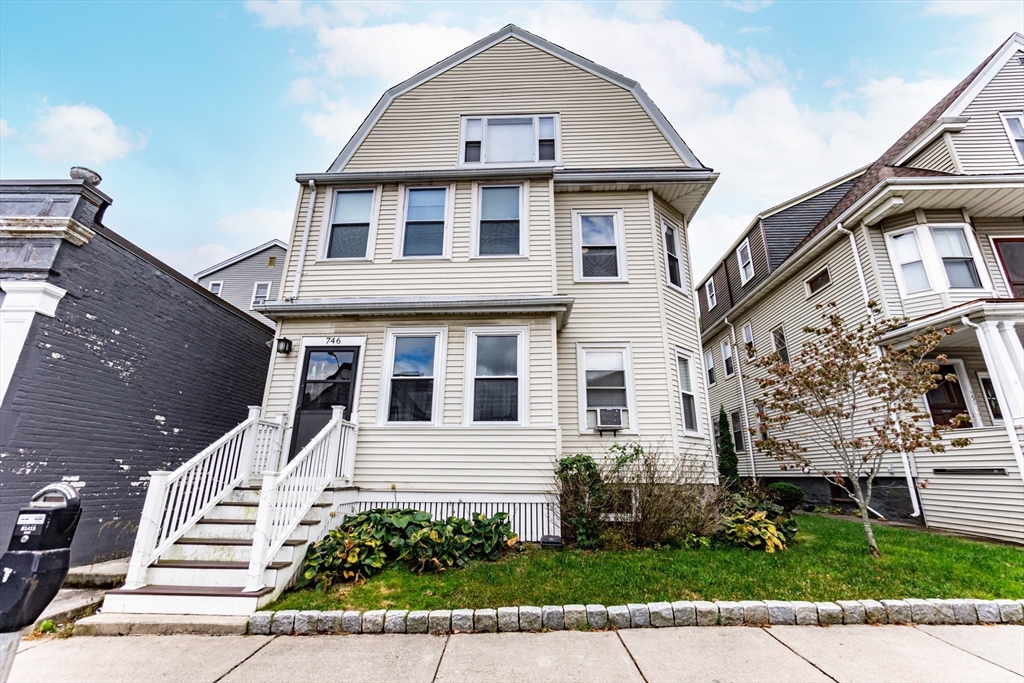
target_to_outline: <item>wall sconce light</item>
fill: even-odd
[[[289,354],[292,351],[293,343],[290,339],[282,337],[277,340],[277,350],[278,354],[285,355]]]

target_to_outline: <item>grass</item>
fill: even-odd
[[[875,526],[875,534],[884,557],[875,561],[868,555],[862,526],[857,522],[801,514],[798,543],[783,552],[772,554],[716,545],[709,549],[687,550],[592,551],[532,549],[509,555],[496,563],[477,562],[458,570],[419,575],[403,568],[393,568],[360,585],[340,584],[321,594],[310,588],[284,594],[270,609],[425,609],[498,607],[503,605],[600,604],[698,599],[736,600],[747,599],[815,600],[924,597],[996,599],[1024,597],[1024,548],[971,541],[911,529]]]

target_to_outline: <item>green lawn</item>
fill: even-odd
[[[700,550],[587,551],[534,549],[510,555],[495,563],[478,562],[461,569],[420,576],[400,567],[386,571],[362,585],[339,584],[320,594],[310,588],[285,594],[269,609],[437,609],[580,603],[617,604],[688,599],[727,600],[754,599],[819,600],[922,597],[995,599],[1024,597],[1024,549],[947,537],[906,528],[874,527],[883,557],[874,561],[868,555],[860,523],[811,515],[800,515],[798,543],[782,553],[771,554],[721,546]]]

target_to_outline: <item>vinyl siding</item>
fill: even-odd
[[[1005,218],[976,218],[972,221],[976,229],[979,245],[990,276],[999,297],[1012,297],[1012,293],[998,257],[993,247],[992,239],[997,239],[1001,237],[1012,238],[1019,238],[1024,237],[1024,218],[1019,217]]]
[[[276,245],[197,280],[200,285],[208,289],[211,282],[219,281],[223,283],[220,294],[223,299],[273,328],[275,322],[250,309],[255,282],[271,281],[269,300],[280,298],[281,282],[285,266],[286,250]],[[271,256],[276,259],[273,267],[268,267],[268,260]]]
[[[907,166],[950,173],[956,173],[956,167],[949,148],[944,136],[941,136],[906,163]]]
[[[346,164],[344,171],[399,169],[434,169],[455,167],[459,161],[460,116],[466,115],[559,113],[561,120],[561,158],[566,168],[646,167],[685,166],[681,159],[630,92],[511,36],[396,98]]]
[[[1024,66],[1018,60],[1024,53],[1020,51],[1010,58],[989,83],[962,112],[970,118],[963,130],[951,136],[964,173],[972,174],[1021,172],[1022,166],[1017,160],[999,114],[1003,112],[1021,111],[1024,107]]]

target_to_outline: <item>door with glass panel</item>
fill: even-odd
[[[333,405],[345,406],[344,419],[350,419],[354,400],[359,353],[358,347],[315,347],[306,349],[292,434],[292,442],[289,459],[295,457],[331,420]]]

